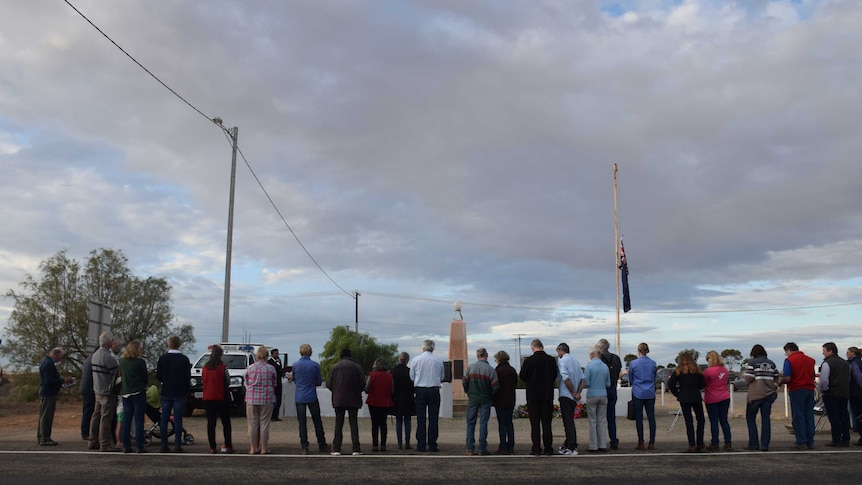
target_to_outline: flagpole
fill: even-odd
[[[617,173],[618,169],[616,163],[613,163],[613,170],[614,196],[614,222],[615,238],[614,242],[615,252],[615,262],[614,260],[615,274],[616,302],[616,349],[618,354],[621,354],[620,321],[620,270],[619,233],[618,210],[618,192]]]

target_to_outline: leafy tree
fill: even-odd
[[[193,326],[187,325],[172,326],[171,288],[165,279],[152,277],[142,279],[131,274],[126,257],[119,250],[99,249],[91,252],[85,266],[68,257],[65,249],[40,263],[38,279],[29,274],[21,284],[21,292],[10,290],[5,295],[15,301],[7,329],[8,339],[4,346],[8,359],[14,367],[22,369],[38,365],[49,349],[58,346],[64,347],[68,355],[63,364],[66,371],[78,374],[85,358],[94,350],[87,347],[88,323],[88,300],[94,299],[112,307],[112,333],[123,341],[140,340],[144,347],[144,358],[151,369],[155,367],[159,355],[165,351],[167,336],[178,334],[186,347],[194,344]]]
[[[686,354],[690,355],[693,359],[695,363],[698,361],[699,357],[699,351],[698,351],[694,349],[685,349],[681,351],[680,351],[678,355],[675,359],[675,363],[679,365],[679,359],[682,354]]]
[[[625,355],[623,359],[625,366],[626,369],[628,369],[630,364],[632,361],[637,359],[637,355],[629,353]]]
[[[376,359],[383,358],[390,369],[397,363],[398,348],[397,344],[379,344],[375,338],[366,333],[357,333],[351,330],[349,326],[337,326],[331,332],[329,340],[325,343],[323,351],[319,355],[322,374],[326,379],[332,366],[339,360],[342,349],[349,348],[352,354],[352,359],[358,363],[366,372],[370,372]]]
[[[743,356],[740,350],[734,349],[724,349],[720,354],[724,360],[729,370],[734,370],[734,368],[737,364],[742,362]]]

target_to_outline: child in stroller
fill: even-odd
[[[161,423],[161,415],[160,402],[158,389],[155,385],[151,385],[147,390],[147,398],[146,415],[153,423],[145,432],[144,442],[145,446],[149,446],[153,440],[160,440],[161,436],[160,421]],[[182,441],[184,445],[192,445],[194,442],[194,436],[182,429]],[[174,417],[170,416],[169,422],[168,437],[173,436],[175,432],[174,425]]]

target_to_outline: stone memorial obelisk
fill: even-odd
[[[467,397],[461,384],[461,377],[463,377],[463,371],[468,367],[468,354],[466,324],[461,314],[461,302],[456,300],[454,307],[457,314],[450,323],[450,329],[449,352],[448,360],[451,362],[453,379],[452,383],[453,397],[453,405],[461,401],[466,401]]]

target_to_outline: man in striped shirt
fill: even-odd
[[[468,397],[466,440],[467,450],[467,455],[477,454],[475,448],[475,425],[478,417],[480,427],[479,434],[479,455],[490,455],[487,446],[488,425],[492,396],[499,388],[496,372],[488,362],[488,354],[486,349],[481,347],[477,349],[477,361],[469,365],[465,372],[462,382],[463,388]]]

